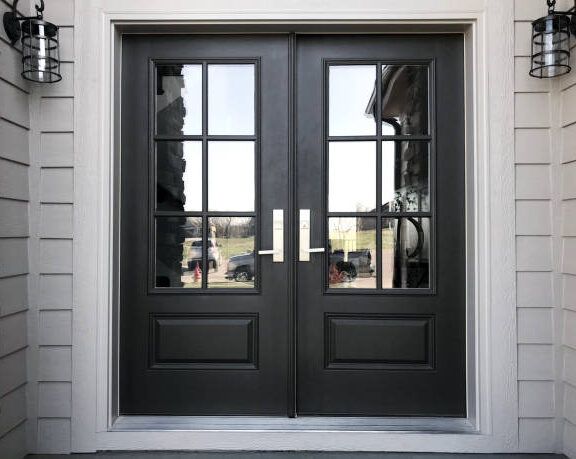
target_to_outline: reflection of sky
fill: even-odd
[[[215,64],[208,66],[208,116],[209,134],[216,135],[254,135],[254,95],[255,81],[253,64]],[[181,82],[183,86],[175,89],[174,96],[181,95],[183,99],[186,114],[184,118],[183,134],[188,135],[200,135],[202,131],[202,65],[184,65],[182,71],[182,77],[164,77],[166,87],[169,83],[168,79]]]
[[[374,118],[365,113],[375,87],[376,75],[376,65],[344,65],[342,66],[331,66],[329,70],[329,135],[376,135],[376,129]]]
[[[210,135],[254,135],[254,66],[250,64],[215,65],[208,66],[209,122]],[[339,142],[330,144],[329,211],[366,211],[375,209],[376,188],[375,179],[376,155],[374,142]],[[209,210],[232,211],[252,211],[254,200],[254,147],[252,142],[211,142],[209,157]],[[330,135],[375,135],[374,119],[366,115],[365,111],[374,89],[376,74],[374,65],[352,65],[348,66],[331,66],[330,71]],[[185,134],[201,134],[202,121],[202,70],[200,65],[184,65],[182,72],[184,86],[181,91],[186,109],[183,130]],[[200,210],[202,203],[202,175],[201,142],[184,142],[186,169],[183,176],[186,198],[185,210]],[[394,142],[383,142],[382,161],[382,203],[394,201],[395,188],[394,179]]]
[[[254,142],[248,141],[216,141],[209,143],[208,162],[209,210],[216,211],[254,211],[255,179]]]
[[[183,133],[186,135],[200,135],[202,132],[202,65],[184,65],[182,71],[184,82],[184,86],[181,90],[181,94],[183,99],[186,112],[184,119]]]
[[[254,135],[254,89],[255,85],[253,64],[228,64],[226,65],[208,65],[208,120],[209,134],[216,135]]]
[[[216,64],[208,66],[208,127],[211,135],[254,135],[254,93],[255,81],[253,64]],[[252,211],[254,207],[254,146],[252,142],[209,142],[209,209],[223,211]],[[187,135],[198,135],[202,133],[202,65],[184,65],[181,78],[177,77],[173,80],[181,82],[183,87],[174,90],[182,96],[186,112],[184,119],[183,133]],[[186,165],[183,177],[186,200],[185,211],[197,211],[202,209],[202,142],[183,142]]]
[[[254,211],[254,171],[255,167],[254,156],[254,143],[250,141],[214,141],[209,143],[208,169],[209,191],[209,210],[222,211]],[[183,142],[186,165],[183,177],[186,200],[185,211],[198,211],[202,209],[202,142]]]
[[[376,191],[376,142],[371,141],[367,142],[331,142],[329,148],[329,211],[369,211],[375,209]]]
[[[186,211],[202,211],[202,142],[198,141],[193,142],[183,142],[184,157],[186,165],[183,175],[184,187],[186,200],[185,207]]]
[[[395,183],[395,142],[382,142],[382,204],[385,204],[394,201],[396,188]]]
[[[366,211],[375,209],[375,144],[371,142],[340,142],[330,144],[330,170],[329,211]],[[329,70],[329,134],[333,136],[354,135],[376,135],[374,118],[365,113],[374,90],[376,77],[376,67],[372,65],[347,65],[343,66],[331,66]],[[382,160],[382,201],[385,203],[393,200],[395,191],[394,176],[394,142],[384,142]],[[383,135],[395,134],[392,127],[384,123],[383,128]]]

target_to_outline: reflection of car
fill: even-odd
[[[196,265],[201,266],[202,260],[202,240],[198,240],[192,242],[189,253],[188,263],[188,268],[191,272],[196,268]],[[208,239],[208,266],[216,271],[220,264],[220,256],[218,243],[215,243],[212,239]]]
[[[344,261],[344,250],[336,250],[330,254],[330,265],[335,266],[337,271],[341,276],[343,281],[349,281],[354,279],[360,275],[371,275],[375,272],[372,266],[372,256],[369,249],[360,249],[360,250],[348,252],[347,261]]]
[[[252,280],[254,276],[254,252],[248,252],[242,254],[231,256],[229,260],[225,277],[229,280],[234,280],[238,282]]]

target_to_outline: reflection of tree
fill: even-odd
[[[157,189],[157,197],[159,205],[162,209],[180,211],[184,210],[185,197],[183,176],[186,166],[184,158],[183,142],[175,141],[168,142],[157,142],[157,148],[156,171],[158,184]],[[157,92],[157,132],[167,134],[182,135],[186,111],[181,92],[184,85],[184,79],[182,73],[183,65],[172,65],[168,66],[159,66],[157,78],[158,85]]]
[[[187,233],[194,232],[194,228],[187,225],[188,220],[183,217],[158,218],[156,224],[156,287],[182,287],[182,265],[185,249],[185,241]],[[185,201],[183,175],[186,167],[182,142],[158,142],[156,155],[157,193],[159,208],[179,211],[183,211]],[[183,134],[184,119],[186,112],[181,92],[184,82],[181,65],[158,66],[157,85],[157,100],[161,100],[162,108],[158,107],[157,120],[157,127],[159,133]]]
[[[211,224],[215,226],[217,238],[241,238],[252,237],[255,233],[255,219],[251,217],[232,217],[226,216],[224,217],[212,217],[210,220]]]
[[[331,218],[329,221],[329,231],[330,247],[332,251],[343,251],[344,255],[344,261],[348,261],[348,253],[356,250],[357,244],[357,234],[363,224],[361,218],[348,217],[346,218]]]
[[[184,244],[187,232],[186,227],[187,220],[185,216],[180,217],[158,218],[156,228],[156,287],[182,287],[183,285],[181,277],[182,273],[182,265],[184,249]]]
[[[231,227],[233,217],[215,217],[210,220],[212,225],[214,226],[215,230],[216,237],[227,238],[225,237],[230,237],[230,225]]]

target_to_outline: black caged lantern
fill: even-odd
[[[3,20],[5,31],[13,45],[21,38],[22,50],[22,62],[23,66],[22,77],[30,81],[42,83],[53,83],[61,81],[59,53],[58,26],[43,20],[44,0],[40,0],[40,5],[34,6],[38,15],[31,17],[19,16],[17,10],[18,0],[15,0],[11,12],[4,13]]]
[[[532,42],[531,65],[530,76],[538,78],[551,78],[569,73],[571,71],[570,60],[570,54],[571,35],[576,35],[576,0],[575,1],[575,6],[569,10],[564,12],[555,12],[556,0],[547,0],[548,10],[548,15],[532,22]]]

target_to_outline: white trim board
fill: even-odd
[[[283,0],[268,9],[256,0],[243,2],[244,11],[232,10],[230,1],[204,3],[213,11],[191,9],[191,2],[172,0],[151,0],[145,4],[132,0],[96,0],[75,3],[75,197],[72,451],[79,452],[113,449],[159,449],[198,450],[202,449],[390,451],[509,452],[518,451],[518,432],[514,239],[513,16],[512,2],[471,0],[434,2],[435,11],[430,11],[430,2],[422,0],[389,1],[383,10],[379,3],[370,0],[353,10],[345,0],[336,0],[321,11],[307,8],[306,2]],[[473,189],[469,220],[475,225],[469,259],[475,260],[471,270],[474,295],[469,312],[475,328],[469,333],[469,355],[475,365],[469,386],[476,429],[473,433],[366,431],[318,430],[261,430],[248,429],[112,431],[113,407],[116,401],[111,364],[114,360],[112,318],[115,271],[113,253],[115,205],[113,191],[118,164],[116,158],[118,124],[117,114],[119,72],[120,28],[127,25],[155,26],[207,24],[231,24],[236,23],[271,24],[301,23],[312,24],[409,24],[416,30],[430,24],[467,27],[467,103],[474,111],[468,113],[469,187]],[[194,7],[201,8],[204,2],[194,2]]]

